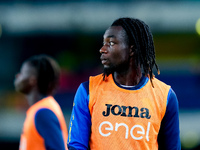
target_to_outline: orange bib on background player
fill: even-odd
[[[67,144],[66,146],[68,133],[66,123],[61,109],[59,105],[56,101],[52,96],[49,96],[39,101],[30,107],[27,112],[26,117],[23,128],[23,133],[21,134],[20,145],[19,149],[22,150],[46,150],[45,145],[43,137],[39,134],[36,128],[34,120],[36,113],[39,109],[46,108],[51,110],[57,117],[59,121],[60,126],[62,131],[63,138],[65,143],[65,147],[67,150]]]
[[[109,149],[114,150],[127,150],[131,149],[140,150],[157,150],[158,148],[157,138],[159,131],[161,122],[165,114],[166,108],[167,98],[170,87],[164,83],[160,81],[155,78],[152,80],[154,87],[153,88],[149,79],[145,86],[140,89],[136,90],[129,90],[123,89],[117,86],[113,80],[112,74],[108,76],[104,82],[103,79],[102,74],[94,77],[90,77],[89,92],[89,108],[91,116],[92,125],[90,141],[90,149],[101,150]]]

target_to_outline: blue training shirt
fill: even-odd
[[[45,108],[43,108],[38,110],[35,116],[35,125],[38,132],[43,138],[45,143],[45,146],[46,150],[65,150],[65,147],[62,132],[60,126],[59,121],[55,114],[49,109]]]

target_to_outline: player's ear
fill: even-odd
[[[29,79],[29,83],[32,87],[33,86],[37,85],[37,80],[36,76],[32,75]]]

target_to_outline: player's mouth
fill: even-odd
[[[107,59],[101,59],[102,64],[105,65],[107,63]]]
[[[104,65],[108,64],[108,59],[103,55],[101,55],[100,59],[102,64]]]

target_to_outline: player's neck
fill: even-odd
[[[45,95],[43,95],[39,93],[36,91],[32,91],[32,92],[27,95],[26,95],[28,102],[30,106],[34,104],[39,101],[45,97],[47,96]]]
[[[138,84],[139,84],[140,81],[142,76],[142,73],[140,68],[136,68],[138,69],[131,69],[126,71],[128,72],[114,72],[113,77],[115,81],[119,84],[129,86],[134,86]]]

